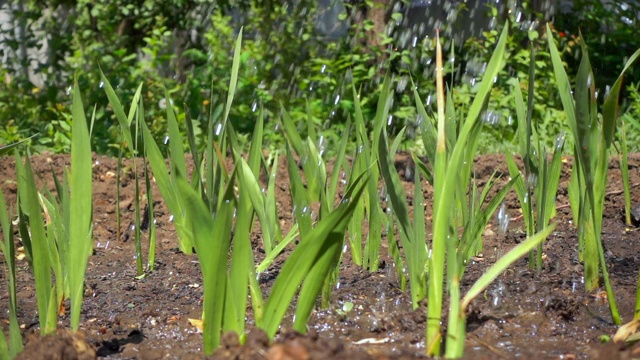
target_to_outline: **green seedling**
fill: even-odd
[[[541,243],[552,233],[555,228],[555,224],[547,227],[540,232],[528,238],[499,259],[473,284],[459,303],[451,303],[451,308],[449,314],[449,324],[446,349],[445,358],[458,358],[462,357],[466,335],[466,317],[467,309],[472,300],[480,294],[503,272],[514,262],[532,250]],[[459,287],[455,287],[453,291],[459,291]],[[452,299],[457,296],[452,296]]]
[[[538,136],[538,122],[534,123],[532,117],[533,111],[536,50],[536,45],[532,44],[529,72],[528,102],[525,106],[522,94],[520,84],[515,78],[511,80],[512,85],[515,96],[516,113],[518,124],[518,135],[521,155],[524,163],[524,176],[519,170],[511,154],[507,154],[507,163],[511,176],[522,175],[515,183],[516,193],[521,203],[527,237],[531,236],[548,226],[551,218],[555,212],[556,197],[562,166],[561,157],[564,146],[564,133],[558,134],[552,159],[548,162],[547,158],[548,150]],[[530,265],[540,271],[542,267],[542,243],[535,252],[530,253]]]
[[[444,90],[442,53],[439,41],[437,43],[436,66],[437,102],[437,137],[433,169],[434,191],[433,214],[433,239],[428,268],[428,302],[427,335],[426,342],[429,355],[440,355],[441,323],[444,289],[445,257],[447,260],[447,283],[451,297],[451,304],[459,303],[459,280],[465,264],[459,264],[454,217],[459,210],[462,214],[469,213],[460,208],[451,209],[451,204],[463,204],[462,196],[467,190],[472,171],[464,171],[471,165],[463,163],[475,154],[477,140],[480,115],[493,84],[493,80],[501,68],[506,45],[507,31],[506,26],[497,44],[477,93],[464,121],[461,125],[454,142],[447,136],[446,111]],[[456,309],[450,309],[450,318],[456,318]],[[459,337],[447,338],[447,341],[460,341]],[[454,331],[459,327],[450,325],[450,331]],[[448,142],[454,146],[447,150]],[[451,343],[451,349],[459,347]],[[449,109],[449,118],[453,116]]]
[[[139,85],[132,100],[128,115],[125,115],[123,107],[119,99],[109,81],[101,70],[101,76],[105,91],[120,126],[120,135],[123,139],[124,146],[128,149],[129,157],[134,158],[140,155],[140,150],[138,141],[141,130],[141,123],[144,119],[144,109],[141,96],[142,88],[142,84]],[[137,168],[137,162],[133,161],[133,169],[135,189],[134,210],[134,235],[136,267],[138,276],[142,276],[144,272],[142,253],[141,236],[141,227],[140,186]],[[120,171],[118,171],[117,178],[117,182],[118,190],[115,192],[119,202]],[[132,123],[135,131],[133,136],[131,130]],[[119,222],[120,213],[118,211],[117,218]],[[120,234],[120,228],[118,222],[118,234]]]
[[[344,302],[340,308],[336,309],[336,313],[339,315],[344,317],[352,311],[354,306],[353,302],[347,301],[348,302]]]
[[[39,195],[35,184],[34,175],[27,155],[24,164],[16,152],[16,170],[18,186],[19,207],[18,211],[19,227],[20,233],[35,281],[36,299],[41,330],[41,334],[45,335],[54,332],[57,315],[55,311],[52,315],[49,311],[49,302],[55,302],[53,292],[51,276],[51,261],[49,255],[49,244],[45,228],[45,224],[39,201]]]
[[[607,180],[610,150],[617,126],[620,93],[624,74],[640,55],[640,50],[636,51],[628,60],[621,74],[605,97],[600,122],[595,94],[595,82],[588,55],[588,51],[583,44],[582,56],[575,84],[575,92],[572,96],[571,86],[554,42],[550,28],[547,25],[547,34],[552,62],[562,103],[575,142],[574,151],[574,165],[569,193],[574,217],[577,222],[581,260],[583,260],[585,267],[585,285],[587,292],[599,287],[599,276],[601,270],[613,321],[616,325],[621,322],[609,277],[601,239],[604,202]]]
[[[3,238],[0,242],[0,249],[2,252],[7,269],[7,281],[9,297],[8,311],[9,313],[9,339],[8,344],[3,331],[0,331],[0,357],[7,359],[14,359],[23,349],[22,337],[17,317],[17,302],[16,279],[15,247],[13,235],[13,226],[6,205],[5,198],[0,190],[0,228],[3,234]]]
[[[262,324],[258,324],[271,338],[275,335],[286,312],[296,293],[298,293],[298,298],[293,328],[297,331],[306,333],[306,324],[327,276],[339,260],[345,238],[344,234],[356,204],[360,201],[365,186],[361,183],[365,176],[361,173],[347,190],[341,204],[318,223],[307,235],[290,255],[284,264],[273,286],[265,307]]]
[[[631,202],[630,181],[629,176],[628,155],[628,151],[626,127],[626,123],[624,117],[620,123],[620,138],[619,142],[620,148],[618,152],[619,154],[619,160],[622,180],[625,205],[625,222],[628,226],[632,226],[631,213]]]

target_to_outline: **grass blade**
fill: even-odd
[[[237,85],[241,53],[241,49],[243,33],[243,28],[241,28],[239,32],[235,43],[233,60],[232,61],[231,75],[227,97],[223,120],[223,128],[225,128],[231,108]]]
[[[233,215],[235,208],[235,201],[232,184],[226,187],[224,198],[214,220],[211,221],[210,212],[203,202],[199,194],[182,178],[178,178],[177,189],[182,202],[191,205],[185,208],[187,216],[193,220],[189,222],[193,236],[193,241],[199,260],[203,275],[204,292],[203,309],[204,330],[203,330],[205,354],[209,355],[219,346],[223,322],[226,296],[227,266],[227,260],[230,246]]]
[[[426,234],[424,227],[424,217],[422,217],[422,229],[414,229],[411,223],[406,199],[400,178],[393,164],[393,159],[387,147],[386,133],[383,129],[380,134],[378,144],[378,155],[380,172],[385,182],[389,198],[395,217],[398,222],[402,247],[410,250],[404,252],[407,260],[411,292],[412,304],[415,309],[420,301],[427,295],[425,266],[427,261],[427,254],[424,242],[425,237],[419,238],[414,238],[416,231],[420,234]],[[415,199],[415,201],[421,202],[421,194],[419,199]]]
[[[192,254],[192,248],[190,228],[185,219],[185,211],[178,199],[177,190],[172,183],[163,158],[160,151],[145,122],[143,120],[141,124],[146,153],[156,181],[156,183],[168,208],[173,215],[173,219],[178,237],[180,251],[188,254]]]
[[[339,253],[349,219],[365,187],[360,185],[354,190],[363,178],[363,174],[357,178],[345,195],[346,202],[320,221],[315,228],[308,233],[308,240],[302,241],[289,257],[283,266],[273,286],[264,311],[263,328],[271,339],[275,335],[289,305],[303,280],[305,281],[298,304],[299,308],[296,312],[296,328],[301,329],[301,322],[306,322],[310,309],[313,305],[322,286],[324,279],[321,275],[332,268],[331,262],[326,260],[335,254],[336,248]],[[313,277],[304,279],[312,271]]]
[[[25,251],[29,242],[30,247],[31,261],[31,266],[35,280],[36,297],[39,319],[41,326],[41,334],[44,335],[48,334],[46,326],[49,301],[51,296],[52,281],[51,280],[49,251],[48,242],[44,226],[44,222],[38,198],[38,192],[35,184],[34,175],[30,163],[29,157],[27,154],[24,165],[16,153],[16,170],[21,209],[24,216],[20,216],[22,229],[23,242],[28,239],[25,243]],[[25,230],[28,225],[28,232]]]
[[[555,228],[555,224],[551,224],[542,231],[520,243],[503,256],[487,270],[484,273],[471,287],[462,300],[461,305],[461,311],[463,314],[469,304],[474,298],[480,294],[506,269],[514,262],[523,256],[534,248],[551,234]]]
[[[104,85],[105,92],[120,126],[122,136],[123,136],[125,141],[125,145],[133,152],[133,144],[130,127],[131,121],[125,114],[122,105],[113,88],[101,69],[100,70],[101,77]],[[140,84],[136,93],[137,94],[142,88],[142,84]],[[134,100],[132,104],[138,104],[134,96]]]
[[[438,342],[441,338],[440,321],[442,314],[445,247],[450,235],[450,205],[453,199],[456,180],[460,176],[459,171],[462,165],[463,154],[469,150],[468,145],[470,134],[477,125],[482,109],[491,90],[494,80],[503,64],[507,39],[508,27],[504,27],[492,56],[488,64],[482,81],[479,86],[477,94],[473,101],[468,113],[467,118],[459,133],[456,144],[451,153],[448,164],[445,144],[444,123],[444,91],[442,81],[442,65],[441,53],[437,58],[440,65],[436,66],[440,74],[436,77],[438,85],[438,140],[436,154],[434,177],[434,206],[433,239],[431,261],[429,265],[429,277],[427,333],[426,343],[431,355],[439,355],[440,349]]]
[[[350,118],[345,125],[344,130],[342,134],[342,139],[340,143],[333,167],[333,171],[330,178],[329,187],[327,191],[327,197],[331,205],[333,205],[335,198],[337,189],[337,185],[342,172],[342,168],[344,161],[347,147],[349,140],[349,136],[351,128],[351,123]]]
[[[282,239],[274,249],[266,254],[265,258],[259,265],[256,269],[256,273],[260,274],[268,269],[275,259],[285,248],[292,241],[299,235],[298,230],[298,225],[294,224],[287,235]]]
[[[171,163],[171,175],[174,180],[176,176],[180,176],[186,179],[187,175],[186,164],[184,153],[184,144],[182,136],[180,132],[178,123],[172,102],[167,91],[165,90],[166,109],[167,117],[167,124],[169,136],[170,161]]]
[[[628,150],[626,132],[626,122],[622,120],[620,128],[620,151],[619,158],[623,187],[625,203],[625,222],[628,226],[632,225],[631,218],[631,205],[630,182],[629,176],[628,157]]]
[[[6,204],[2,191],[0,191],[0,229],[2,229],[3,237],[0,246],[8,272],[9,316],[9,342],[8,347],[2,331],[0,331],[2,337],[3,347],[1,354],[7,358],[12,359],[23,350],[23,346],[21,333],[17,317],[17,300],[16,281],[15,246],[13,236],[13,225],[11,222],[7,211]]]
[[[68,273],[70,277],[71,323],[72,330],[77,331],[79,324],[81,307],[84,290],[84,281],[87,264],[93,248],[92,229],[92,176],[90,139],[79,87],[76,80],[74,87],[72,111],[73,120],[71,154],[71,171],[69,182],[71,192],[70,199],[70,215],[71,221],[69,233],[70,238],[69,251],[70,259]]]
[[[37,136],[37,134],[36,134],[27,138],[14,143],[8,145],[0,146],[0,157],[4,156],[12,151],[22,144]]]

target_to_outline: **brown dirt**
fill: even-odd
[[[52,356],[67,350],[84,348],[86,342],[95,348],[98,359],[202,359],[202,336],[187,320],[201,316],[202,281],[196,257],[178,253],[174,227],[169,220],[169,212],[160,200],[155,207],[158,235],[156,270],[142,279],[135,278],[134,244],[126,232],[120,240],[116,238],[115,209],[115,159],[94,156],[94,228],[95,250],[89,261],[81,324],[81,337],[62,332],[58,336],[41,339],[33,335],[38,328],[33,280],[25,260],[18,261],[18,281],[19,319],[28,344],[22,358],[35,359],[81,358]],[[466,358],[481,359],[509,358],[542,359],[606,358],[611,360],[639,357],[640,349],[612,344],[599,345],[601,335],[613,335],[618,327],[611,324],[606,301],[599,292],[585,293],[582,281],[582,267],[577,256],[577,239],[566,195],[570,160],[564,170],[558,197],[557,229],[544,244],[544,269],[539,273],[530,269],[526,259],[519,260],[502,275],[474,302],[468,324]],[[287,330],[290,319],[272,344],[248,319],[249,334],[245,345],[241,346],[237,337],[227,334],[220,348],[211,359],[375,359],[424,357],[426,305],[413,311],[408,293],[401,290],[394,266],[387,256],[384,245],[380,271],[371,274],[354,265],[347,252],[339,276],[339,287],[334,291],[329,309],[319,309],[311,315],[308,334],[300,335]],[[632,320],[639,263],[637,247],[638,229],[625,226],[623,219],[624,204],[618,163],[612,160],[603,226],[604,246],[618,305],[624,320]],[[467,288],[498,258],[524,238],[522,220],[513,220],[507,233],[501,233],[495,224],[484,236],[484,254],[470,263],[463,279],[463,288]],[[58,173],[69,163],[69,156],[43,154],[32,158],[33,170],[42,177],[39,184],[54,191],[50,174],[51,164]],[[283,229],[287,231],[292,222],[285,161],[280,161],[277,196]],[[9,204],[15,204],[16,191],[14,158],[0,158],[0,184]],[[121,190],[124,230],[132,223],[134,185],[129,171]],[[480,156],[476,161],[477,179],[487,179],[496,168],[506,173],[503,156]],[[274,263],[274,269],[261,275],[260,283],[267,293],[287,252]],[[629,158],[632,185],[640,182],[640,154]],[[506,200],[510,216],[517,219],[520,206],[514,194],[509,194]],[[406,155],[397,157],[397,168],[404,174],[410,159]],[[337,312],[347,300],[355,305],[346,315]],[[634,203],[640,202],[640,187],[633,185],[632,194]],[[431,187],[425,184],[424,201],[428,205],[432,198]],[[1,286],[0,303],[8,304],[8,292]],[[69,328],[66,315],[60,320],[59,328]],[[412,194],[412,182],[405,182],[406,194]],[[0,318],[5,329],[7,313],[3,311]],[[257,248],[260,239],[257,231],[253,239]],[[156,189],[154,199],[162,199]]]

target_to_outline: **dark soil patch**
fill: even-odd
[[[45,351],[41,349],[77,349],[82,338],[96,349],[97,357],[119,359],[202,359],[202,337],[187,319],[201,316],[202,282],[196,257],[179,253],[170,214],[160,200],[156,207],[158,248],[156,270],[142,279],[136,279],[133,240],[128,233],[133,217],[134,186],[130,172],[125,177],[121,191],[124,235],[118,240],[115,219],[115,183],[116,160],[96,155],[94,169],[94,228],[95,250],[89,261],[81,323],[82,337],[66,333],[42,339],[32,335],[38,328],[33,280],[25,260],[18,261],[19,318],[29,342],[22,358],[35,359],[82,358],[78,357],[52,357],[58,350]],[[585,293],[583,284],[582,266],[578,260],[576,235],[566,193],[568,179],[570,159],[564,169],[558,199],[557,228],[544,245],[544,269],[540,273],[529,269],[526,258],[518,261],[473,302],[465,357],[476,359],[514,358],[551,359],[593,358],[624,359],[638,357],[639,348],[624,348],[614,344],[599,345],[601,335],[612,335],[618,327],[611,325],[606,299],[599,292]],[[237,337],[225,335],[223,345],[213,358],[228,359],[373,359],[425,357],[426,306],[413,310],[408,293],[400,289],[395,269],[384,244],[380,270],[371,274],[354,265],[347,252],[339,276],[339,287],[333,292],[331,307],[313,312],[307,335],[294,334],[285,327],[272,344],[248,319],[249,334],[245,345],[240,346]],[[618,163],[612,161],[603,227],[603,240],[617,301],[624,320],[632,320],[639,263],[637,246],[638,230],[624,225],[624,204]],[[512,220],[506,233],[501,233],[496,225],[487,230],[484,239],[484,253],[469,265],[463,281],[464,288],[470,286],[489,265],[524,238],[522,220],[518,220],[520,205],[513,193],[505,200]],[[69,155],[44,155],[32,157],[33,170],[42,177],[39,184],[53,190],[51,167],[59,173],[69,161]],[[292,226],[291,205],[284,159],[278,174],[277,198],[283,231]],[[0,158],[0,184],[9,204],[15,204],[16,191],[14,158]],[[481,156],[476,161],[476,177],[484,182],[497,168],[506,173],[503,156]],[[640,154],[629,158],[632,185],[640,182]],[[277,274],[277,270],[261,274],[261,283],[266,294]],[[398,156],[396,164],[402,175],[409,177],[408,156]],[[423,200],[428,206],[432,198],[431,187],[425,183]],[[354,304],[353,310],[343,315],[338,311],[346,301]],[[6,288],[0,286],[0,303],[8,304]],[[632,188],[633,203],[640,202],[640,187]],[[260,230],[253,235],[254,246],[260,245]],[[413,194],[412,182],[405,182],[406,194]],[[66,316],[59,323],[61,328],[70,326]],[[286,252],[273,265],[278,268],[286,257]],[[162,199],[156,189],[154,199]],[[6,312],[2,312],[0,319],[6,320]]]

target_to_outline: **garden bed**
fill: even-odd
[[[95,155],[93,169],[94,253],[89,260],[80,328],[87,343],[96,348],[97,357],[119,359],[203,359],[202,336],[189,320],[201,318],[203,285],[197,257],[184,255],[177,250],[177,241],[169,211],[160,200],[155,205],[158,244],[156,269],[141,279],[136,278],[134,242],[129,230],[133,221],[133,199],[135,195],[133,176],[124,176],[121,190],[122,238],[117,240],[116,220],[116,159]],[[605,292],[584,293],[583,269],[578,260],[577,238],[566,194],[571,159],[564,164],[557,204],[556,230],[544,244],[544,269],[540,273],[530,269],[526,258],[517,261],[471,304],[465,358],[480,358],[625,358],[640,354],[639,348],[623,348],[612,343],[600,345],[601,336],[612,336],[618,328],[611,323]],[[387,247],[383,244],[380,270],[371,274],[354,265],[346,251],[339,275],[339,285],[333,292],[330,308],[312,313],[307,336],[290,332],[291,316],[287,316],[280,334],[271,346],[265,334],[254,329],[250,310],[248,321],[249,334],[245,345],[239,346],[238,338],[227,334],[213,358],[323,359],[328,358],[413,358],[425,356],[426,301],[416,310],[412,309],[408,291],[402,291],[393,263],[387,255]],[[603,243],[617,302],[624,322],[633,318],[638,270],[638,229],[624,224],[624,204],[618,162],[614,160],[610,163],[609,184],[603,223]],[[25,260],[18,260],[18,313],[28,343],[22,358],[43,359],[66,347],[79,348],[78,340],[64,333],[57,336],[58,347],[32,334],[39,333],[33,280]],[[484,252],[470,263],[463,279],[463,293],[495,260],[524,239],[524,225],[520,218],[520,206],[513,191],[505,200],[511,221],[507,233],[502,233],[495,224],[484,231]],[[281,160],[277,178],[276,195],[282,230],[286,231],[292,226],[293,218],[285,158]],[[50,189],[54,189],[50,173],[51,166],[59,172],[70,160],[69,155],[43,155],[32,157],[34,171]],[[0,184],[9,204],[15,204],[16,192],[14,157],[0,158]],[[508,174],[503,156],[490,155],[476,158],[477,179],[486,180],[497,168]],[[267,294],[291,248],[287,249],[259,279],[263,292]],[[629,159],[633,201],[640,202],[640,155],[634,154]],[[428,225],[431,218],[431,186],[423,185]],[[253,238],[254,253],[260,254],[260,232],[256,222]],[[410,157],[396,156],[396,166],[402,174]],[[0,290],[0,304],[9,304],[5,285]],[[404,182],[406,194],[412,194],[413,182]],[[70,326],[68,317],[61,317],[60,329]],[[7,314],[3,311],[0,317],[4,328]],[[343,308],[346,302],[353,304],[353,309]],[[158,191],[153,199],[162,199]]]

